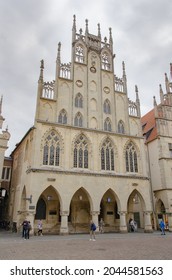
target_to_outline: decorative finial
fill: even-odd
[[[111,45],[113,41],[112,36],[112,28],[110,26],[109,31],[109,42]]]
[[[100,26],[99,22],[98,25],[98,36],[101,37]]]
[[[57,59],[57,62],[60,62],[60,56],[61,46],[61,42],[59,42],[58,45]]]
[[[136,99],[137,102],[139,102],[139,96],[138,91],[138,87],[139,86],[135,85]]]
[[[44,64],[44,60],[43,59],[39,62],[41,62],[40,71],[40,75],[39,80],[42,81],[43,81],[43,74]]]
[[[73,26],[72,30],[75,31],[76,31],[76,17],[77,16],[73,15]]]
[[[154,107],[158,105],[157,104],[155,96],[153,96],[153,103]]]
[[[123,74],[123,76],[126,76],[125,67],[125,62],[123,60],[122,64]]]
[[[85,33],[89,34],[87,33],[89,33],[88,26],[88,19],[85,20],[86,26]]]
[[[164,99],[164,97],[162,88],[161,84],[159,85],[160,97],[161,103],[163,103]]]
[[[170,82],[172,82],[172,63],[170,63]]]

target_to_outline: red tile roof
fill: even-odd
[[[157,138],[157,129],[156,127],[155,112],[153,108],[151,111],[144,115],[141,119],[143,134],[145,137],[145,142],[147,143],[151,141],[152,141]]]

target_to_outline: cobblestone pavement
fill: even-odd
[[[20,234],[6,231],[0,231],[0,260],[172,260],[172,233],[168,232],[163,237],[159,231],[152,233],[132,233],[122,234],[118,233],[104,234],[97,234],[95,242],[89,240],[89,235],[81,234],[63,236],[55,235],[33,236],[28,240],[23,240]]]

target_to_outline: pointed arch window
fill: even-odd
[[[85,136],[84,135],[80,135],[77,139],[74,144],[74,159],[73,166],[76,168],[88,168],[88,142]]]
[[[83,63],[84,61],[84,50],[82,45],[77,45],[75,49],[75,61],[78,62]]]
[[[83,125],[83,118],[81,114],[81,113],[78,112],[75,117],[74,121],[74,125],[80,127],[84,126]]]
[[[114,165],[114,151],[111,141],[108,139],[106,139],[103,144],[101,150],[101,169],[104,170],[110,170],[114,171],[115,166]]]
[[[134,144],[131,142],[127,145],[125,154],[126,166],[126,171],[129,172],[136,172],[137,174],[138,170],[138,165],[137,154]]]
[[[65,124],[67,124],[67,114],[65,110],[63,109],[60,113],[58,119],[58,123]]]
[[[103,52],[101,57],[102,63],[102,69],[105,70],[110,70],[110,62],[109,55],[105,52]]]
[[[111,122],[109,118],[106,118],[105,122],[104,123],[104,130],[107,131],[111,131]]]
[[[124,134],[125,133],[124,124],[122,120],[121,119],[118,123],[118,133],[120,133]]]
[[[79,108],[83,108],[83,98],[81,94],[79,93],[78,93],[75,98],[75,107]]]
[[[110,103],[110,102],[107,98],[104,103],[104,113],[109,114],[111,114]]]
[[[60,162],[60,139],[56,132],[53,129],[48,135],[45,140],[43,150],[43,165],[59,166]]]

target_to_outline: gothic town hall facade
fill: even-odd
[[[29,220],[36,231],[38,219],[42,219],[44,232],[62,234],[88,232],[91,218],[97,224],[102,217],[105,225],[105,232],[127,232],[129,219],[133,218],[137,221],[138,227],[147,232],[152,232],[152,205],[150,193],[150,185],[144,141],[142,134],[140,110],[140,104],[137,86],[135,86],[136,98],[134,102],[128,98],[127,85],[127,80],[124,61],[121,68],[122,77],[117,77],[114,72],[114,64],[113,41],[111,27],[107,38],[101,39],[101,32],[99,23],[97,35],[89,33],[88,21],[86,19],[85,32],[81,29],[77,32],[75,15],[72,30],[72,54],[70,63],[61,63],[61,43],[58,44],[58,49],[56,62],[55,81],[44,81],[44,60],[41,61],[38,85],[36,110],[34,124],[25,135],[12,153],[13,165],[11,192],[10,216],[18,227],[25,218]]]

